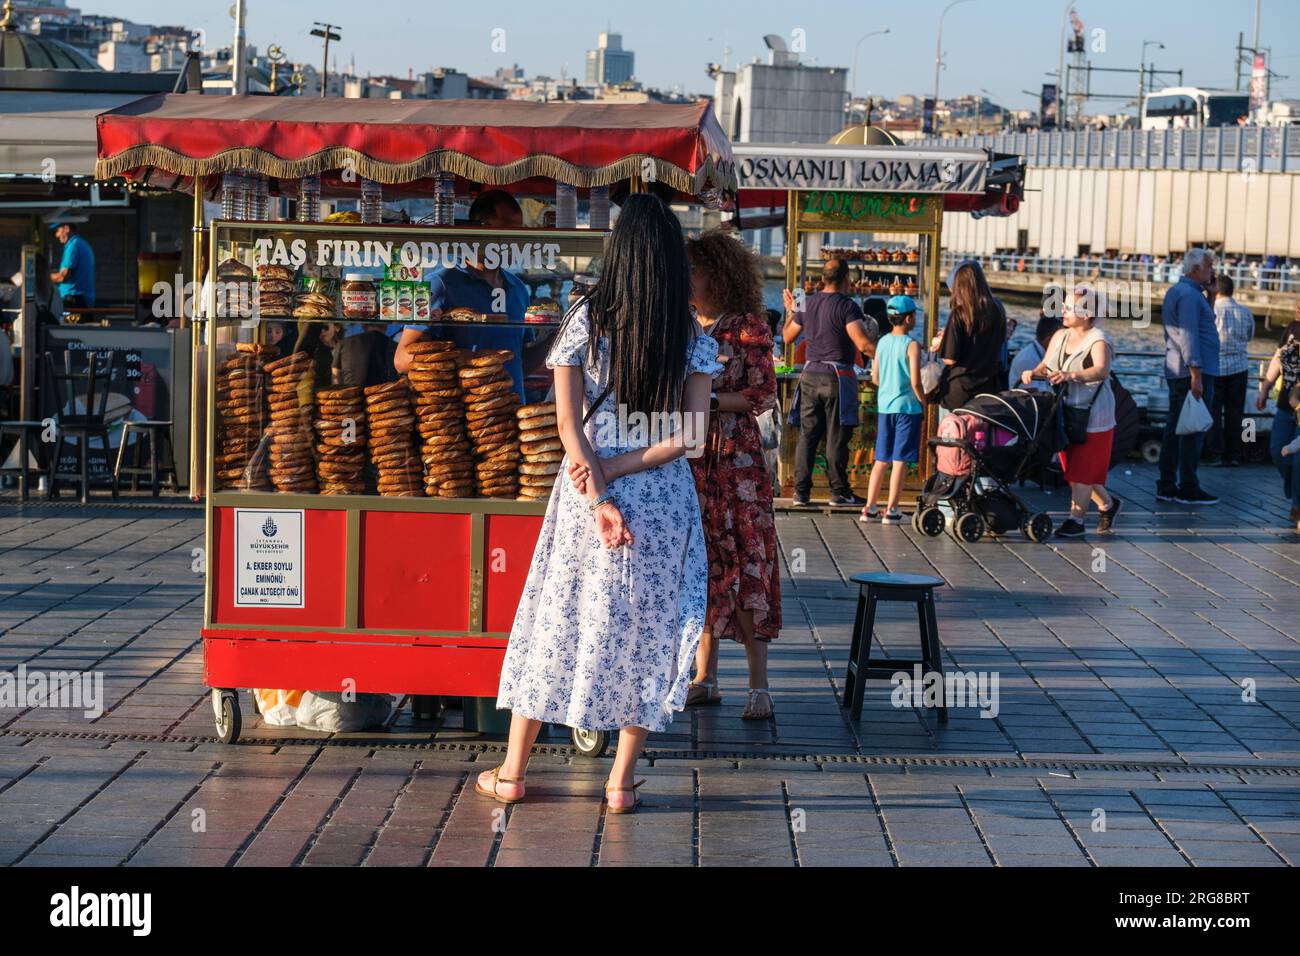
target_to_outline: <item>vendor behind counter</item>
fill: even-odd
[[[398,340],[393,365],[399,373],[405,372],[412,361],[405,347],[427,336],[449,338],[465,349],[508,349],[515,357],[505,366],[511,375],[517,394],[524,399],[524,375],[543,365],[554,331],[533,337],[523,324],[530,297],[527,285],[515,275],[505,270],[485,270],[466,265],[440,269],[431,277],[430,309],[445,314],[456,308],[464,308],[480,314],[500,315],[502,304],[510,325],[472,325],[390,326],[390,334]],[[523,222],[520,207],[511,195],[501,190],[489,190],[479,195],[471,207],[469,217],[472,223],[503,229],[520,228]]]

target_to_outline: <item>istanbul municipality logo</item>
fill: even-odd
[[[261,529],[262,532],[265,537],[275,537],[277,533],[278,528],[272,517],[268,515]]]

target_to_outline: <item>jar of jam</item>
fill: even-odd
[[[349,319],[359,321],[374,321],[378,311],[378,300],[375,286],[371,277],[362,273],[351,273],[344,276],[344,281],[340,287],[340,295],[343,317]]]

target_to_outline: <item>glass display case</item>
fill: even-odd
[[[218,494],[466,499],[485,498],[544,504],[562,455],[544,372],[544,355],[565,311],[576,280],[597,270],[606,233],[592,230],[509,230],[339,223],[258,223],[217,221],[211,225],[211,271],[204,292],[209,323],[207,392],[208,487]]]

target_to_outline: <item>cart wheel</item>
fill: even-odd
[[[1141,457],[1148,463],[1154,464],[1159,461],[1161,442],[1156,439],[1147,439],[1141,443],[1140,448]]]
[[[959,540],[972,544],[978,542],[984,535],[988,527],[982,515],[976,512],[968,512],[958,517],[953,529],[955,535]]]
[[[571,731],[572,742],[581,756],[592,758],[598,758],[604,755],[608,747],[610,736],[608,731],[593,731],[574,727]]]
[[[1022,526],[1022,531],[1028,539],[1036,543],[1046,543],[1051,537],[1054,528],[1054,524],[1051,518],[1047,513],[1039,512],[1029,517]]]
[[[241,714],[237,690],[213,688],[211,694],[217,737],[222,744],[232,744],[238,740],[241,729]]]
[[[946,523],[946,517],[938,507],[931,507],[916,511],[913,517],[913,526],[919,532],[930,537],[937,537],[943,533]]]

